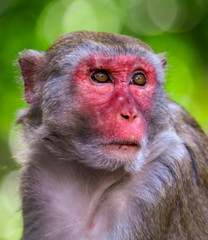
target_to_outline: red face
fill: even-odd
[[[139,144],[146,135],[147,126],[145,118],[152,107],[154,94],[156,89],[156,72],[152,65],[143,57],[139,57],[132,55],[115,55],[108,57],[98,53],[94,53],[78,65],[75,71],[74,76],[75,85],[79,96],[79,100],[76,106],[81,112],[86,113],[93,125],[94,133],[99,136],[101,143],[105,144],[112,147],[117,145],[118,149],[131,147]]]

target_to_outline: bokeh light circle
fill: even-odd
[[[177,1],[175,0],[165,0],[167,1],[161,0],[148,0],[147,2],[147,6],[148,12],[154,23],[156,25],[161,29],[166,31],[169,30],[175,21],[177,17],[178,13],[178,8]]]
[[[49,44],[53,41],[56,36],[64,34],[69,32],[81,30],[101,31],[118,33],[120,30],[120,18],[118,9],[113,1],[108,0],[99,2],[99,5],[96,5],[96,0],[76,0],[72,1],[64,0],[56,1],[51,3],[43,10],[38,22],[37,28],[39,36],[43,37]],[[108,9],[108,11],[104,10]]]

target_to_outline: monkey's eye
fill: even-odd
[[[103,70],[99,70],[95,72],[94,72],[91,77],[93,81],[100,83],[105,83],[110,81],[110,80],[109,76],[107,72]]]
[[[139,73],[135,73],[132,78],[131,83],[136,85],[143,86],[146,84],[146,78],[144,74],[140,72]]]

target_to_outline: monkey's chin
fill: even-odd
[[[112,157],[120,161],[121,162],[125,163],[134,161],[138,154],[141,148],[139,144],[129,143],[110,143],[112,144],[107,144],[102,146],[102,150],[108,155],[108,154]]]

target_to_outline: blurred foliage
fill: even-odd
[[[12,240],[20,238],[22,229],[21,214],[18,210],[20,206],[17,189],[18,189],[17,165],[11,156],[16,154],[19,148],[19,140],[15,133],[13,121],[16,116],[16,111],[26,105],[23,99],[23,87],[21,83],[20,73],[17,64],[18,52],[24,49],[46,50],[58,35],[77,30],[106,31],[130,35],[139,38],[151,45],[156,52],[167,52],[168,66],[166,87],[172,99],[182,104],[199,122],[205,131],[208,131],[208,52],[207,48],[208,40],[208,0],[202,0],[53,0],[29,0],[0,0],[0,44],[1,48],[0,61],[1,68],[0,75],[0,99],[1,107],[0,130],[0,220],[0,240]]]

